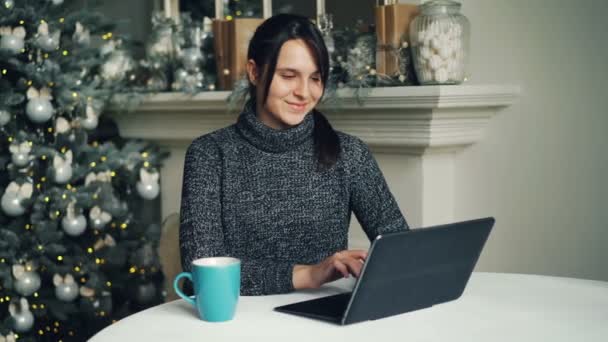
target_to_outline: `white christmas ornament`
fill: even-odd
[[[8,27],[0,27],[0,48],[9,50],[14,53],[20,53],[24,48],[24,39],[26,36],[26,31],[23,26],[19,26],[14,28]]]
[[[108,247],[112,247],[116,246],[116,243],[114,239],[111,235],[107,234],[106,234],[104,238],[102,240],[101,238],[97,240],[93,247],[94,250],[97,251],[103,248]]]
[[[40,276],[34,271],[29,271],[22,265],[13,265],[12,269],[13,275],[16,280],[14,284],[15,290],[19,293],[24,296],[30,296],[40,288],[41,282]]]
[[[31,148],[30,144],[27,142],[23,142],[19,144],[15,142],[9,146],[9,150],[11,153],[11,159],[13,163],[18,167],[22,168],[28,165],[33,158],[33,157],[29,155]]]
[[[72,166],[72,162],[73,156],[71,150],[69,150],[65,153],[63,158],[58,154],[54,155],[53,163],[55,178],[55,182],[59,184],[63,184],[67,183],[71,179],[73,171]]]
[[[74,202],[71,202],[67,207],[67,211],[66,216],[63,217],[62,222],[62,228],[68,235],[73,236],[79,236],[85,231],[86,227],[86,219],[83,214],[76,215],[75,211]]]
[[[90,32],[89,30],[84,28],[84,27],[80,22],[76,22],[75,27],[75,31],[72,38],[77,43],[83,45],[89,45],[90,41]]]
[[[13,322],[13,328],[16,332],[20,333],[24,333],[30,330],[34,323],[34,317],[32,313],[29,309],[29,305],[26,298],[21,298],[19,303],[13,303],[9,304],[9,312],[12,318]]]
[[[85,118],[81,120],[81,124],[85,129],[92,130],[96,128],[98,124],[98,116],[94,109],[93,105],[90,103],[88,103],[86,109],[86,118]]]
[[[55,286],[55,294],[58,299],[66,302],[70,302],[77,298],[79,294],[79,288],[72,275],[68,273],[65,277],[61,277],[58,273],[53,276],[53,282]]]
[[[27,92],[27,97],[29,101],[26,106],[26,113],[31,121],[38,123],[43,123],[47,121],[51,118],[55,111],[51,103],[52,96],[50,90],[45,87],[41,88],[39,92],[35,87],[30,87]]]
[[[4,0],[4,5],[6,9],[10,9],[14,7],[14,0]],[[1,338],[0,340],[1,342]]]
[[[63,4],[64,0],[51,0],[54,6],[55,5],[57,6]]]
[[[5,336],[1,334],[0,335],[0,342],[16,342],[16,338],[14,333],[12,331],[8,331],[10,332]]]
[[[103,79],[107,81],[118,81],[124,78],[127,72],[133,68],[134,63],[131,57],[124,50],[116,49],[117,45],[121,44],[114,41],[110,41],[103,46],[100,50],[102,55],[110,54],[110,56],[102,66],[100,72]]]
[[[11,115],[8,111],[4,110],[0,110],[0,126],[5,126],[9,121],[10,123]]]
[[[55,133],[58,134],[63,134],[69,132],[71,128],[71,124],[65,118],[61,117],[58,117],[55,123]]]
[[[159,173],[155,172],[148,173],[145,168],[140,168],[140,180],[136,183],[136,188],[140,196],[145,199],[150,200],[154,199],[158,196],[160,189],[158,179],[159,181]]]
[[[100,229],[104,228],[106,224],[110,222],[112,218],[111,214],[108,213],[103,211],[102,210],[99,206],[95,206],[90,210],[89,214],[90,222],[91,222],[91,226],[96,229]]]
[[[85,186],[87,186],[91,183],[96,181],[101,182],[111,182],[111,172],[109,171],[102,171],[98,173],[90,172],[85,178]]]
[[[20,186],[14,181],[9,184],[4,193],[1,200],[1,206],[3,210],[7,215],[12,216],[20,216],[25,212],[25,208],[21,204],[23,200],[31,198],[33,191],[33,187],[31,183],[25,183]]]
[[[47,52],[51,52],[59,48],[60,38],[61,32],[58,30],[52,33],[49,33],[49,29],[48,24],[43,20],[38,27],[38,33],[36,41],[39,47],[43,50]]]

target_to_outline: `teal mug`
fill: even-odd
[[[208,257],[194,260],[191,264],[191,272],[183,272],[177,275],[174,281],[174,288],[177,294],[195,307],[201,319],[208,322],[221,322],[233,319],[235,313],[240,291],[240,283],[241,263],[239,259],[228,257]],[[186,278],[193,282],[194,293],[193,297],[186,296],[179,288],[179,279]]]

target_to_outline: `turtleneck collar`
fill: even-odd
[[[314,127],[314,119],[311,111],[309,112],[301,123],[296,126],[282,130],[278,130],[268,126],[259,120],[256,114],[255,105],[254,101],[248,101],[238,119],[236,125],[237,129],[242,136],[253,145],[262,150],[276,153],[288,151],[302,144],[309,139],[312,139],[312,135]]]

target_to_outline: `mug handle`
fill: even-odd
[[[179,280],[184,277],[189,279],[192,283],[192,274],[188,272],[183,272],[179,274],[178,274],[174,280],[173,284],[176,294],[180,296],[181,298],[190,303],[194,306],[196,307],[196,304],[192,297],[190,297],[186,295],[180,290],[179,285]]]

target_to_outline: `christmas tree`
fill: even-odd
[[[158,172],[164,154],[146,142],[121,140],[104,112],[111,102],[116,107],[114,94],[128,92],[127,74],[133,63],[126,48],[112,31],[112,23],[89,8],[64,0],[0,0],[0,336],[0,340],[51,341],[83,341],[102,328],[121,318],[162,301],[162,278],[157,251],[160,232],[159,225],[141,218],[159,193]]]

